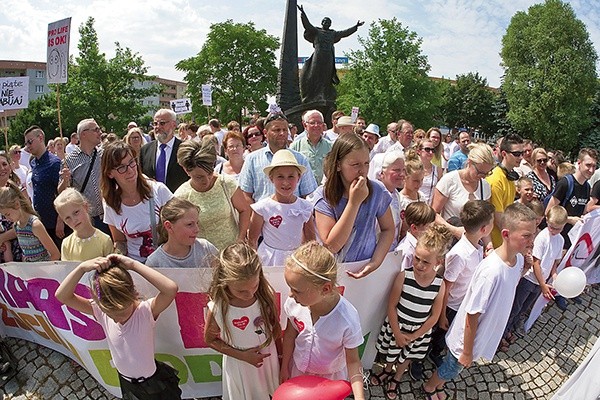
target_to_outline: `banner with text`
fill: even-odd
[[[51,84],[66,83],[68,76],[69,46],[70,39],[71,17],[48,24],[47,51],[47,83]]]
[[[209,84],[202,84],[201,88],[202,100],[202,104],[205,106],[212,106],[212,86]]]
[[[4,110],[23,109],[28,107],[29,85],[29,77],[5,77],[0,79],[0,110]]]
[[[170,100],[170,106],[173,111],[177,114],[181,114],[190,113],[192,112],[192,106],[191,102],[189,98],[186,98],[182,99]]]
[[[103,330],[93,317],[68,308],[57,301],[54,294],[60,283],[78,263],[69,262],[43,263],[9,263],[0,265],[0,307],[2,311],[2,333],[8,336],[22,338],[56,350],[72,358],[80,364],[113,395],[120,395],[118,376],[113,366]],[[155,359],[170,363],[178,370],[184,398],[217,396],[221,395],[221,355],[206,345],[203,334],[212,271],[208,269],[159,268],[158,270],[178,283],[179,291],[173,304],[161,314],[156,326]],[[376,353],[374,345],[386,312],[387,296],[400,265],[400,253],[390,253],[380,268],[365,278],[358,280],[349,277],[344,271],[359,271],[366,262],[341,264],[338,277],[341,292],[358,310],[365,342],[360,348],[364,368],[370,368]],[[289,292],[283,276],[284,267],[264,267],[266,277],[275,289],[281,308]],[[146,298],[156,296],[157,290],[134,272],[135,287]],[[89,274],[84,276],[76,289],[76,293],[89,298]],[[284,328],[287,321],[282,314],[281,319]]]

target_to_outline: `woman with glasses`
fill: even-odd
[[[423,201],[430,205],[432,204],[433,196],[435,187],[442,175],[442,170],[440,166],[434,164],[433,161],[435,156],[436,148],[432,139],[425,139],[416,145],[417,152],[422,163],[424,172],[422,184],[420,190],[424,197]]]
[[[233,131],[229,131],[225,136],[223,142],[224,152],[228,160],[216,166],[215,171],[219,174],[224,174],[232,176],[237,182],[244,162],[244,150],[245,148],[244,139],[239,132]]]
[[[191,179],[183,184],[175,191],[175,196],[189,201],[200,208],[200,213],[198,223],[200,228],[199,237],[205,238],[220,250],[233,243],[245,241],[250,222],[251,209],[237,183],[232,176],[224,174],[219,175],[214,170],[217,157],[214,144],[203,139],[202,143],[187,141],[181,144],[177,153],[177,161]]]
[[[531,157],[533,162],[533,170],[526,175],[533,181],[533,188],[535,197],[539,200],[542,201],[553,191],[556,183],[554,176],[549,173],[548,168],[549,156],[545,149],[541,148],[535,148],[532,153]]]
[[[246,143],[246,147],[248,152],[252,152],[256,150],[262,149],[264,146],[264,142],[265,138],[263,133],[259,126],[255,125],[249,125],[242,132]]]
[[[141,128],[135,127],[130,129],[124,138],[124,141],[134,150],[136,155],[136,159],[139,160],[139,156],[141,148],[144,143],[143,134]]]
[[[432,207],[437,212],[436,222],[443,224],[458,238],[462,236],[464,229],[454,225],[459,225],[459,218],[463,205],[469,200],[489,200],[491,196],[490,186],[484,178],[488,177],[495,165],[492,148],[488,145],[483,143],[475,143],[468,146],[469,152],[465,168],[444,174],[436,185],[433,196]]]
[[[162,183],[147,179],[142,173],[141,168],[137,161],[134,149],[124,141],[117,141],[107,145],[104,149],[101,162],[101,180],[100,187],[104,203],[104,222],[109,226],[116,250],[143,263],[158,245],[155,240],[160,208],[173,196],[169,189]]]

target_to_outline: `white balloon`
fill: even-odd
[[[573,298],[579,296],[583,291],[586,285],[586,275],[579,267],[569,267],[563,269],[554,280],[553,285],[557,292],[562,296],[566,298]]]

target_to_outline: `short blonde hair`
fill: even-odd
[[[495,161],[492,148],[488,145],[484,143],[473,143],[468,145],[469,153],[468,158],[471,162],[479,164],[483,163],[488,164],[495,165]]]
[[[546,219],[548,224],[563,225],[567,224],[568,216],[568,212],[563,206],[559,205],[554,205],[556,206],[551,207],[546,214]]]
[[[85,197],[81,193],[75,189],[71,187],[67,188],[58,195],[54,201],[54,206],[57,211],[64,206],[69,204],[73,204],[83,206],[85,206],[89,204]]]
[[[331,283],[335,285],[337,278],[337,270],[338,266],[334,255],[327,249],[315,241],[310,241],[297,249],[292,256],[288,257],[284,266],[292,271],[300,274],[314,285],[322,285],[328,282],[320,277],[327,278]],[[309,269],[312,273],[305,269]]]

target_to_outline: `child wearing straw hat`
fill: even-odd
[[[263,169],[275,187],[275,193],[251,205],[253,211],[249,231],[249,244],[257,250],[264,266],[284,265],[285,259],[297,248],[303,243],[315,239],[314,221],[312,216],[313,206],[308,200],[297,197],[294,193],[300,179],[306,168],[298,163],[293,153],[283,148],[274,154],[271,164]],[[258,246],[258,239],[262,236],[262,242]]]

